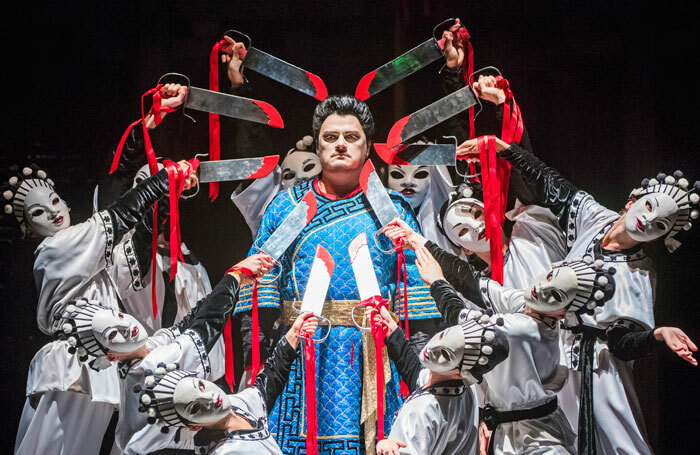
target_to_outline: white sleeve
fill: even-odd
[[[443,417],[438,404],[431,395],[427,394],[409,401],[402,406],[393,424],[389,437],[405,443],[407,447],[400,449],[401,453],[416,455],[441,453],[437,446],[446,423]]]
[[[108,211],[100,211],[84,222],[67,228],[44,240],[37,249],[33,272],[38,293],[37,320],[40,331],[50,335],[57,327],[57,322],[53,318],[54,314],[60,313],[72,297],[78,296],[81,289],[96,275],[112,263],[114,243],[114,235],[111,217]]]
[[[281,169],[277,165],[272,172],[263,178],[256,179],[253,183],[240,193],[235,191],[231,194],[231,199],[243,216],[251,231],[252,237],[255,240],[263,214],[268,205],[278,192],[282,190],[281,183]]]
[[[566,236],[567,248],[570,249],[578,237],[588,228],[594,226],[599,229],[607,219],[613,219],[617,217],[616,213],[599,204],[592,196],[585,192],[580,191],[575,194],[570,206],[566,229]]]
[[[479,281],[479,287],[483,299],[489,307],[496,313],[513,313],[522,312],[525,304],[523,296],[523,291],[519,289],[505,288],[495,281],[487,278],[482,277]]]

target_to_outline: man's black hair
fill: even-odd
[[[332,95],[316,106],[313,117],[312,124],[314,143],[318,145],[321,126],[327,117],[333,114],[342,115],[340,116],[352,115],[356,117],[360,123],[368,141],[373,137],[375,126],[374,120],[367,104],[350,95]]]

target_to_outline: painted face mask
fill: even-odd
[[[69,210],[66,204],[51,187],[44,186],[36,186],[28,191],[24,200],[24,217],[34,232],[41,237],[50,237],[54,235],[58,232],[70,226],[70,217]]]
[[[148,337],[145,329],[133,316],[123,313],[108,309],[104,309],[95,313],[92,320],[92,328],[93,334],[99,343],[107,349],[119,352],[131,352],[139,348],[144,345]]]
[[[548,272],[544,273],[535,279],[533,284],[530,288],[525,290],[524,298],[528,306],[538,311],[546,312],[553,311],[563,308],[570,304],[574,299],[578,291],[578,280],[576,272],[571,266],[561,266],[554,268]]]
[[[133,180],[132,187],[133,188],[135,187],[150,176],[150,169],[148,163],[139,169],[136,174]],[[158,169],[160,170],[164,168],[164,166],[162,163],[158,163]]]
[[[439,373],[446,373],[458,368],[460,361],[462,360],[464,347],[464,337],[463,332],[460,326],[454,326],[440,332],[431,338],[422,350],[419,357],[421,364],[426,368]]]
[[[674,225],[677,218],[678,206],[674,200],[669,196],[663,193],[655,193],[643,196],[634,202],[625,215],[624,225],[626,231],[631,238],[639,242],[647,242],[652,241],[661,237],[668,233]]]
[[[195,424],[205,424],[215,422],[225,417],[230,411],[231,405],[225,392],[213,383],[209,381],[199,379],[195,377],[187,377],[179,381],[176,386],[173,397],[173,401],[176,412],[183,418]]]
[[[486,232],[483,206],[474,201],[470,202],[465,201],[456,203],[450,207],[445,214],[443,223],[445,231],[451,241],[465,249],[474,252],[485,252],[489,251],[489,241],[486,237]]]
[[[421,205],[428,193],[430,184],[430,174],[426,166],[404,165],[389,165],[389,171],[388,184],[389,188],[402,194],[415,210]]]
[[[282,185],[285,189],[312,179],[319,175],[321,171],[320,159],[315,153],[295,150],[287,155],[282,164]]]

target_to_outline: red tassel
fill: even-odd
[[[464,26],[458,30],[459,37],[465,44],[466,58],[463,63],[463,73],[466,83],[469,84],[468,77],[474,72],[473,49],[470,39],[470,35]],[[470,128],[469,139],[475,138],[475,108],[471,107],[468,111]]]
[[[350,359],[351,367],[355,366],[354,365],[354,349],[355,351],[354,341],[351,340],[351,348]]]
[[[259,330],[258,301],[257,285],[258,283],[252,271],[244,267],[234,267],[233,270],[238,270],[249,278],[253,280],[252,301],[252,354],[251,377],[251,384],[254,384],[257,376],[260,370],[260,353]]]
[[[209,149],[210,147],[209,158],[210,161],[218,161],[220,158],[220,121],[219,114],[209,113]],[[228,44],[224,39],[214,44],[210,53],[209,89],[212,91],[219,91],[218,63],[219,53],[222,47]],[[218,197],[219,190],[219,186],[218,182],[211,182],[209,185],[209,192],[210,200],[213,201]]]
[[[398,255],[397,260],[397,292],[400,294],[401,285],[403,285],[403,297],[404,319],[404,326],[405,336],[408,341],[409,337],[409,320],[407,296],[407,274],[405,253],[403,247],[406,239],[402,238],[397,241],[397,246],[396,246]]]
[[[156,257],[157,253],[158,231],[158,204],[156,200],[154,204],[153,212],[152,231],[152,257],[151,270],[152,278],[151,282],[152,288],[152,308],[154,320],[158,313],[156,289],[156,277],[157,259]]]
[[[317,433],[316,410],[317,410],[316,399],[315,364],[315,348],[313,339],[311,334],[305,332],[303,335],[305,370],[305,377],[307,409],[307,427],[306,450],[307,455],[318,455]]]
[[[495,136],[484,136],[477,139],[481,163],[484,199],[484,208],[486,224],[486,235],[490,242],[490,248],[492,279],[502,284],[503,280],[503,265],[502,242],[500,214],[504,213],[502,206],[507,202],[503,199],[502,182],[503,175],[499,175],[499,167],[497,162]]]
[[[227,322],[224,328],[225,357],[225,379],[232,391],[234,391],[235,381],[234,361],[233,344],[231,326],[231,316],[229,315]]]

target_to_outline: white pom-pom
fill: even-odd
[[[692,223],[688,222],[683,225],[683,229],[686,231],[689,231],[692,227]]]
[[[473,192],[472,188],[467,186],[462,191],[462,197],[467,198],[468,198],[472,197],[473,193]]]
[[[693,219],[698,219],[700,216],[700,211],[697,209],[693,209],[690,213],[690,218]]]
[[[485,340],[490,342],[491,340],[492,342],[495,337],[495,333],[493,331],[489,330],[488,330],[484,332],[484,336],[483,334]]]
[[[42,179],[46,179],[47,175],[45,171],[41,170],[38,170],[37,172],[37,176]]]
[[[152,376],[148,376],[144,378],[144,383],[147,387],[151,387],[154,385],[155,381],[154,377]]]
[[[161,367],[159,367],[155,369],[155,374],[161,376],[166,374],[166,372],[165,368]]]
[[[66,334],[68,334],[72,332],[72,328],[71,324],[67,323],[64,323],[62,326],[62,331]]]
[[[585,255],[587,256],[584,256],[583,260],[586,264],[590,264],[592,263],[594,259],[589,255]]]
[[[491,322],[490,317],[487,315],[482,315],[479,322],[480,322],[483,324],[487,324]]]
[[[480,356],[482,357],[479,357],[478,362],[480,365],[485,365],[489,362],[488,357],[484,356]]]
[[[77,344],[77,339],[74,337],[69,337],[67,340],[68,344],[72,347],[75,347]]]
[[[309,135],[307,135],[302,138],[302,140],[303,142],[306,147],[310,147],[312,145],[313,141],[313,137]]]
[[[71,305],[67,305],[65,309],[65,312],[70,313],[72,313],[76,311],[76,309],[75,305],[69,304]]]
[[[649,180],[648,186],[654,186],[658,184],[659,182],[654,178],[653,178]]]
[[[602,286],[605,286],[607,283],[608,285],[608,280],[606,276],[600,276],[598,279],[598,284]]]
[[[50,179],[46,179],[46,181],[49,185],[53,186],[55,185],[53,180],[49,178]]]
[[[31,168],[27,167],[24,167],[22,171],[22,175],[26,177],[30,176],[32,173],[33,172]]]
[[[599,259],[594,262],[595,267],[602,268],[604,265],[604,261],[601,259]]]
[[[676,181],[674,177],[670,175],[666,176],[665,180],[664,180],[666,184],[673,185],[675,182]]]
[[[678,181],[678,183],[681,189],[687,189],[689,182],[684,178],[680,178]]]
[[[594,299],[596,300],[600,300],[604,298],[604,292],[601,290],[596,290],[594,294]]]
[[[88,301],[81,299],[75,301],[75,306],[79,307],[83,307],[88,304]]]
[[[174,371],[176,369],[176,365],[173,363],[169,363],[171,364],[167,364],[166,367],[167,371]]]
[[[10,214],[14,211],[13,210],[12,206],[8,204],[4,206],[4,210],[5,214]]]
[[[15,176],[12,177],[11,176],[8,182],[11,186],[15,186],[18,182],[18,178]]]
[[[592,301],[588,303],[587,303],[586,307],[589,309],[594,309],[596,307],[596,303]]]
[[[147,394],[143,394],[141,397],[141,403],[147,406],[151,404],[151,399],[149,395]]]
[[[306,150],[306,148],[302,140],[298,140],[295,145],[295,148],[298,150]]]
[[[492,347],[488,345],[483,345],[485,346],[482,346],[481,352],[486,355],[491,355],[493,351],[493,349]]]
[[[691,193],[689,197],[690,202],[693,204],[698,204],[699,201],[700,203],[700,195],[699,195],[696,193]]]
[[[148,408],[147,413],[148,416],[151,417],[155,418],[156,416],[156,412],[154,408]],[[146,396],[148,395],[143,395]]]
[[[11,200],[13,196],[13,195],[12,191],[8,190],[7,190],[3,192],[3,195],[4,199],[9,200]]]
[[[482,317],[483,313],[482,312],[477,310],[478,311],[472,311],[470,315],[472,320],[478,320]]]
[[[77,354],[82,357],[83,356],[87,355],[87,351],[82,347],[78,347],[77,350]]]

